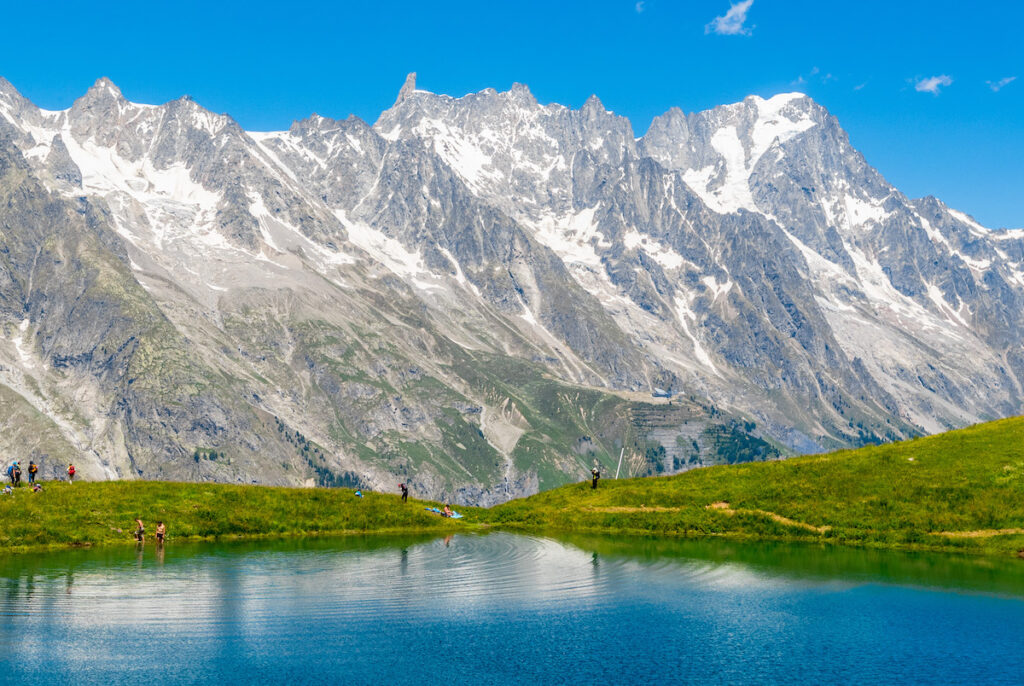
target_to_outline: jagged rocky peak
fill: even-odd
[[[236,133],[243,131],[230,115],[216,113],[205,108],[187,94],[167,103],[159,108],[165,111],[165,121],[177,121],[181,126],[199,129],[212,136],[225,129],[231,129]]]
[[[151,412],[132,390],[104,386],[94,408],[66,401],[101,426],[116,408],[125,408],[124,444],[136,455],[186,455],[184,463],[144,456],[137,469],[177,478],[251,479],[297,484],[314,474],[390,475],[408,438],[435,456],[474,450],[482,465],[509,465],[507,474],[481,470],[470,484],[461,465],[442,466],[420,480],[432,495],[505,483],[536,483],[536,469],[511,459],[520,433],[564,456],[568,447],[494,405],[487,360],[504,355],[552,380],[634,390],[654,385],[694,393],[757,418],[759,432],[798,450],[813,450],[958,425],[1021,408],[1024,232],[989,232],[933,199],[908,201],[865,162],[824,108],[802,94],[755,97],[690,115],[675,107],[657,118],[638,143],[629,122],[592,97],[576,109],[538,102],[524,84],[452,97],[418,89],[411,73],[394,103],[372,127],[356,117],[340,120],[314,115],[283,131],[235,135],[234,121],[184,98],[160,105],[133,105],[103,78],[67,113],[9,114],[18,92],[0,82],[0,125],[23,132],[12,142],[41,183],[68,199],[85,197],[106,216],[131,257],[132,272],[149,291],[187,343],[179,359],[209,363],[222,371],[196,370],[197,378],[244,378],[222,392],[244,412],[203,423],[229,404],[193,405],[163,430],[129,424]],[[74,291],[53,290],[44,315],[52,331],[68,331],[57,379],[90,380],[93,343],[81,345]],[[37,332],[0,342],[0,383],[21,383],[11,369],[40,377],[26,392],[56,388],[43,365],[23,363]],[[671,457],[694,467],[706,458],[703,428],[658,433]],[[308,464],[282,436],[300,430],[339,458]],[[197,445],[229,451],[232,460],[192,459]],[[253,426],[247,447],[217,427]],[[246,407],[285,423],[263,429]],[[28,206],[10,221],[28,224],[42,215]],[[46,283],[55,261],[41,259],[37,283]],[[477,446],[447,442],[450,428],[461,441],[487,435]],[[479,387],[455,369],[484,373]],[[281,394],[306,378],[308,393]],[[516,378],[503,362],[493,373]],[[122,349],[113,337],[103,349]]]
[[[0,75],[0,94],[4,94],[4,95],[12,93],[19,95],[20,94],[10,81]]]
[[[104,77],[99,79],[82,96],[75,100],[67,114],[67,119],[71,129],[72,137],[79,142],[92,139],[104,147],[112,147],[118,143],[118,153],[126,157],[138,154],[138,146],[133,144],[130,139],[134,137],[134,131],[126,129],[128,122],[137,117],[142,108],[126,100],[119,89],[110,79]]]
[[[410,72],[407,76],[399,93],[396,100],[396,105],[404,100],[412,94],[416,89],[416,72]]]
[[[607,112],[607,111],[600,99],[596,94],[591,94],[583,104],[582,111],[589,113],[598,113]]]
[[[26,123],[38,125],[40,120],[41,111],[18,91],[11,83],[0,76],[0,126],[8,122],[20,134],[22,125]]]
[[[73,108],[84,109],[95,105],[99,103],[105,103],[111,101],[123,103],[127,103],[120,89],[107,77],[101,77],[79,98],[74,103]]]
[[[803,93],[784,93],[765,99],[758,96],[749,96],[742,101],[686,115],[676,106],[655,118],[643,140],[643,150],[656,158],[665,155],[671,146],[713,144],[711,138],[727,127],[733,127],[737,137],[764,150],[776,138],[784,138],[807,129],[829,116],[826,110]]]
[[[307,136],[313,133],[325,133],[338,131],[355,132],[366,132],[371,131],[370,125],[361,118],[353,114],[343,119],[336,119],[313,113],[309,117],[294,121],[289,128],[289,133],[301,137]]]
[[[538,102],[528,86],[526,84],[515,82],[507,92],[506,97],[518,105],[528,107],[534,107],[538,105]]]
[[[21,105],[28,102],[16,88],[6,79],[0,76],[0,106],[5,105]]]
[[[689,137],[688,116],[681,108],[674,106],[662,114],[654,117],[643,140],[650,141],[657,137],[668,136],[676,140],[685,140]]]
[[[726,214],[743,209],[758,211],[757,202],[763,200],[752,187],[757,170],[767,164],[773,168],[795,153],[792,144],[797,143],[796,154],[814,169],[834,170],[846,151],[846,135],[827,111],[803,93],[786,93],[767,98],[751,96],[742,101],[687,115],[675,107],[654,120],[639,146],[643,155],[650,157],[669,169],[683,172],[686,183],[715,212]],[[809,135],[816,140],[805,145]]]

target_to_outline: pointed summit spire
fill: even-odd
[[[519,101],[529,104],[536,104],[536,100],[529,88],[526,84],[517,82],[512,84],[511,88],[508,92],[510,96]]]
[[[14,86],[7,80],[4,77],[0,76],[0,99],[5,100],[12,104],[16,104],[20,106],[29,103]]]
[[[589,109],[601,111],[606,111],[603,104],[596,94],[591,94],[585,102],[583,108],[584,109]]]
[[[121,91],[108,77],[100,77],[87,92],[87,94],[98,95],[110,95],[119,100],[124,98]]]
[[[14,86],[6,79],[2,76],[0,76],[0,94],[18,93]]]
[[[404,100],[416,90],[416,72],[409,72],[395,102],[396,105]]]

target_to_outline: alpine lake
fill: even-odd
[[[12,684],[439,684],[733,684],[1024,683],[1024,561],[783,544],[601,537],[538,537],[499,533],[442,537],[361,537],[222,543],[145,545],[6,556],[0,560],[0,682]]]

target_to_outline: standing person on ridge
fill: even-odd
[[[73,479],[76,472],[75,468],[73,464],[69,464],[69,466],[67,470],[68,478],[69,483],[73,483]]]
[[[28,481],[30,485],[34,485],[37,472],[38,472],[38,466],[31,459],[28,468]]]
[[[401,482],[399,485],[401,489],[401,499],[403,503],[407,502],[408,498],[408,492],[409,490],[407,484]]]
[[[600,473],[599,469],[596,464],[591,470],[592,476],[592,489],[597,489],[598,481],[600,478]]]

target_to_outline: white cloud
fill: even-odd
[[[952,78],[947,75],[939,75],[919,80],[915,85],[915,90],[919,92],[926,92],[938,95],[941,87],[950,86],[953,82]]]
[[[643,13],[645,8],[645,0],[641,0],[637,2],[636,1],[635,8],[636,12],[639,13]]]
[[[754,27],[745,27],[746,14],[755,0],[743,0],[732,5],[724,16],[717,17],[705,26],[705,33],[715,33],[721,35],[750,35]]]
[[[995,82],[991,81],[986,81],[987,84],[993,92],[997,92],[1007,85],[1017,79],[1016,75],[1011,77],[1005,77]]]
[[[791,81],[791,85],[796,86],[802,86],[806,84],[811,84],[818,83],[826,85],[839,79],[830,72],[824,74],[819,66],[815,66],[806,74],[800,74],[795,80]]]

